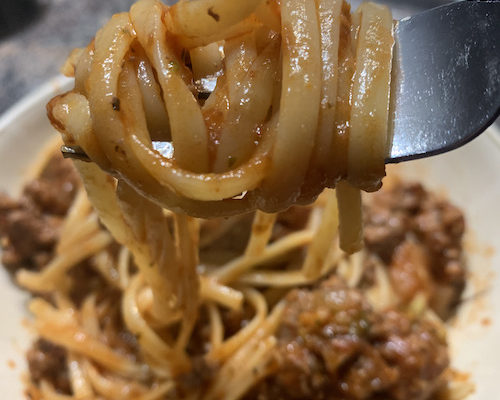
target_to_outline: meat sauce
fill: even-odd
[[[423,293],[431,306],[442,317],[450,316],[459,300],[466,281],[462,250],[464,220],[462,212],[448,202],[428,192],[420,184],[400,183],[370,196],[372,201],[364,207],[366,256],[360,289],[348,288],[340,278],[332,276],[315,286],[292,290],[287,296],[284,317],[277,332],[278,344],[273,357],[272,373],[245,396],[245,400],[314,399],[322,400],[365,399],[423,400],[429,398],[443,382],[442,375],[449,363],[446,340],[430,320],[411,318],[400,311],[418,293]],[[27,183],[18,201],[0,193],[0,230],[3,264],[11,273],[22,267],[37,270],[42,270],[52,257],[62,221],[72,202],[80,183],[71,163],[55,155],[37,180]],[[70,393],[65,349],[40,338],[27,353],[32,382],[50,381],[60,393]],[[364,289],[374,284],[374,264],[380,261],[387,270],[399,301],[395,309],[378,312],[371,307],[363,293]],[[104,328],[112,345],[128,353],[139,354],[135,338],[125,330],[118,305]],[[72,299],[79,304],[88,284],[100,288],[102,295],[117,299],[112,290],[87,261],[73,270],[83,284],[72,292]],[[295,207],[279,215],[271,240],[275,240],[305,225],[309,212],[308,207]],[[191,374],[179,383],[179,390],[200,380],[196,385],[207,386],[211,372],[197,376]],[[246,316],[235,316],[224,313],[224,322],[228,330],[245,322]],[[194,353],[203,354],[198,348]]]
[[[287,304],[283,320],[277,333],[278,345],[275,356],[276,366],[274,373],[254,388],[244,399],[272,400],[291,399],[303,400],[310,399],[326,400],[367,399],[419,400],[428,398],[442,384],[441,375],[449,363],[446,341],[432,323],[425,320],[411,320],[399,311],[374,312],[360,290],[348,288],[339,278],[333,277],[320,284],[318,288],[293,290],[286,298]]]
[[[21,267],[38,270],[48,263],[52,256],[52,251],[57,241],[61,224],[72,202],[79,184],[79,177],[69,161],[65,160],[60,156],[52,158],[39,177],[26,185],[19,200],[14,200],[5,194],[0,193],[0,234],[2,238],[2,264],[9,269],[14,271]]]
[[[364,226],[365,244],[371,255],[380,258],[388,268],[393,286],[398,292],[403,303],[407,302],[419,292],[424,294],[437,314],[445,320],[455,310],[465,285],[466,271],[463,259],[462,240],[465,228],[464,216],[459,209],[445,200],[427,191],[419,183],[399,183],[389,188],[373,194],[369,205],[364,208],[365,222]],[[364,284],[369,285],[373,279],[369,256],[365,266]]]

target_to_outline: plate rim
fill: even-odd
[[[57,75],[33,90],[23,97],[13,105],[0,115],[0,134],[15,120],[19,118],[26,110],[35,106],[48,96],[54,95],[70,88],[70,84],[75,81],[73,78],[69,78],[62,75]]]

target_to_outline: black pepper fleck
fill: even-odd
[[[218,22],[220,19],[220,18],[219,14],[215,13],[213,9],[213,7],[210,7],[207,12],[209,16],[211,16],[214,20]]]
[[[120,99],[117,97],[113,97],[111,102],[113,110],[116,111],[120,111]]]
[[[114,150],[117,153],[121,156],[125,158],[126,157],[126,153],[119,145],[115,145]]]

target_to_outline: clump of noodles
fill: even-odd
[[[387,7],[365,2],[351,17],[349,5],[340,0],[233,1],[211,0],[182,1],[170,8],[155,0],[140,0],[129,12],[113,16],[86,48],[73,53],[65,69],[68,74],[75,76],[75,89],[52,100],[48,107],[51,122],[62,132],[65,144],[80,147],[96,165],[159,206],[197,217],[231,216],[257,209],[270,213],[285,209],[291,205],[311,203],[324,188],[338,186],[341,244],[346,251],[353,252],[361,247],[360,189],[371,191],[379,189],[383,175],[387,143],[390,78],[393,42],[393,22]]]

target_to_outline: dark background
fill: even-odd
[[[74,47],[83,47],[89,42],[96,32],[107,20],[114,13],[128,10],[134,0],[0,0],[0,115],[21,98],[49,79],[57,75],[67,56]],[[393,10],[394,17],[398,19],[415,13],[421,10],[449,2],[441,0],[376,0],[379,2],[389,4]],[[361,2],[356,0],[351,0],[353,7]]]

